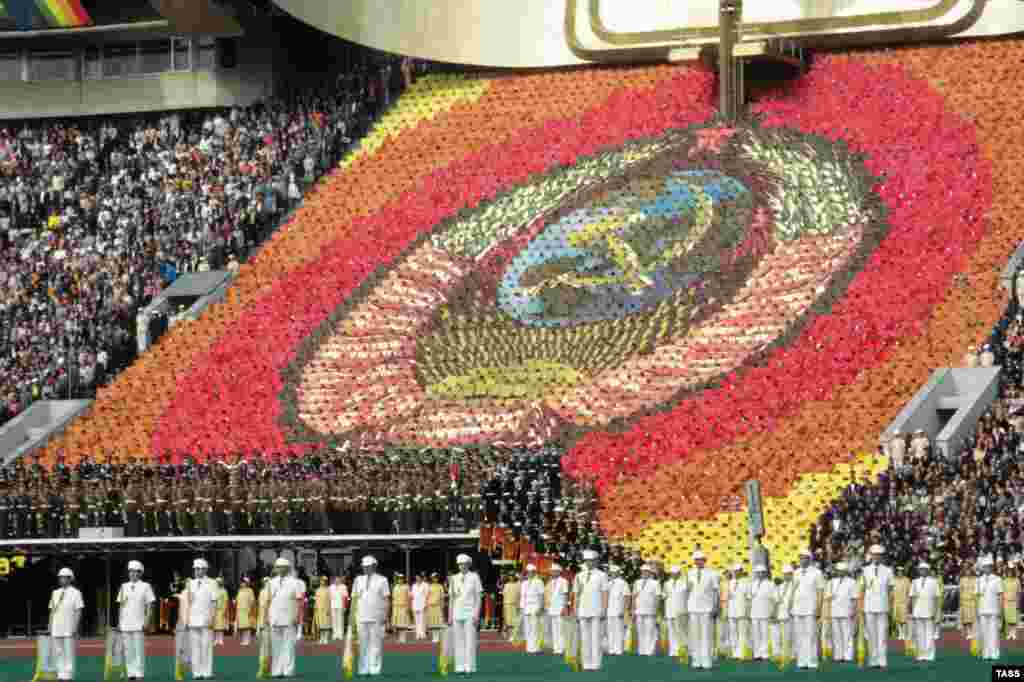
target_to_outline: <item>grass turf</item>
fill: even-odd
[[[935,663],[919,664],[901,655],[890,655],[888,671],[860,669],[854,664],[829,663],[817,671],[789,670],[781,672],[773,664],[724,661],[712,671],[693,671],[668,658],[606,657],[602,671],[576,674],[570,671],[559,656],[528,656],[522,653],[483,652],[478,661],[479,671],[471,678],[475,680],[558,682],[585,679],[589,681],[646,682],[705,680],[769,681],[824,680],[835,682],[850,680],[875,680],[880,682],[978,682],[991,679],[991,665],[959,652],[940,653]],[[374,679],[421,680],[436,678],[435,657],[427,653],[385,654],[383,675]],[[334,656],[299,656],[295,679],[331,682],[342,679],[339,659]],[[256,680],[256,657],[226,656],[216,658],[214,664],[215,680]],[[33,677],[34,658],[0,659],[0,682],[26,682]],[[173,681],[173,659],[165,656],[150,656],[147,661],[147,682]],[[103,658],[96,656],[79,656],[76,681],[103,680]],[[1024,664],[1024,654],[1014,650],[1010,656],[1005,655],[1001,663]],[[451,674],[453,680],[462,677]]]

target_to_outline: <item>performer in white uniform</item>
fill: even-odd
[[[729,642],[733,657],[738,660],[742,659],[744,651],[749,645],[750,623],[750,581],[744,575],[744,567],[738,563],[733,566],[733,577],[729,584],[728,597]]]
[[[787,564],[782,567],[782,580],[776,587],[778,596],[772,623],[772,634],[773,650],[777,656],[781,656],[788,651],[792,652],[792,624],[791,611],[792,599],[795,587],[793,580],[793,568]]]
[[[152,606],[156,601],[155,595],[150,585],[140,580],[145,567],[139,562],[133,560],[128,563],[129,581],[121,585],[116,601],[119,605],[119,627],[124,643],[126,675],[129,680],[143,679],[145,673],[144,630],[151,617]]]
[[[930,576],[930,565],[922,561],[918,566],[919,577],[911,584],[910,597],[911,604],[907,610],[911,618],[912,635],[917,655],[916,661],[935,661],[935,645],[936,621],[941,611],[942,589],[936,578]]]
[[[833,657],[835,661],[854,662],[854,623],[860,591],[856,581],[848,575],[848,565],[844,562],[839,562],[835,567],[837,576],[831,579],[827,590],[830,606],[832,625]]]
[[[60,587],[54,590],[49,601],[50,621],[50,633],[53,644],[54,662],[59,680],[71,680],[74,676],[76,660],[76,641],[78,628],[84,603],[81,593],[77,588],[71,585],[74,575],[71,569],[64,567],[58,573],[58,580]]]
[[[980,574],[977,580],[977,632],[980,658],[984,660],[998,660],[1000,656],[1000,628],[1003,611],[1002,604],[1004,587],[1000,576],[993,574],[993,566],[994,562],[991,556],[985,556],[980,561]]]
[[[384,632],[390,607],[390,588],[386,578],[376,573],[377,560],[371,556],[365,556],[361,562],[364,574],[357,577],[353,586],[352,594],[355,606],[360,648],[359,675],[381,675]]]
[[[290,677],[295,675],[296,644],[301,630],[301,606],[305,599],[306,587],[302,581],[291,575],[291,565],[287,558],[280,557],[274,563],[275,577],[271,579],[268,588],[270,592],[268,607],[267,622],[271,629],[271,655],[272,663],[271,676],[276,677]]]
[[[565,650],[564,631],[564,624],[568,603],[570,587],[568,580],[562,576],[562,570],[560,565],[554,564],[550,567],[553,575],[550,581],[550,599],[547,612],[548,621],[550,625],[552,652],[557,655],[563,655]]]
[[[793,639],[798,668],[815,670],[818,666],[819,634],[818,626],[825,584],[823,575],[819,569],[812,565],[810,552],[805,549],[800,553],[800,567],[795,573],[793,599],[791,609],[794,630]]]
[[[643,656],[654,656],[658,637],[657,626],[657,616],[662,595],[662,591],[658,580],[654,578],[654,566],[645,563],[641,568],[641,578],[635,582],[633,599],[636,624],[637,654]]]
[[[426,613],[429,597],[429,585],[424,574],[420,574],[416,582],[411,591],[411,601],[414,618],[415,635],[417,640],[423,640],[427,638]]]
[[[333,583],[329,589],[329,597],[331,613],[332,636],[335,641],[343,639],[345,634],[345,619],[346,611],[348,607],[349,595],[348,589],[343,580],[342,576],[339,575],[334,577]]]
[[[674,564],[670,569],[670,578],[665,585],[665,611],[669,640],[669,652],[673,655],[678,655],[684,641],[686,641],[687,621],[688,580],[682,575],[682,567]]]
[[[592,550],[583,550],[584,567],[575,578],[573,588],[576,617],[578,617],[581,655],[581,667],[585,670],[600,670],[602,665],[602,622],[608,610],[608,598],[609,583],[605,573],[597,568],[596,563],[598,556],[597,552]]]
[[[769,660],[770,624],[775,613],[778,591],[775,585],[768,576],[767,566],[759,564],[753,567],[754,576],[750,585],[750,627],[751,645],[753,656],[756,660]]]
[[[868,667],[886,668],[889,630],[889,614],[894,575],[890,568],[880,563],[884,550],[880,545],[873,545],[870,549],[870,562],[863,570],[863,582],[865,629],[868,653]]]
[[[213,622],[220,589],[216,582],[207,576],[208,564],[203,558],[196,558],[193,563],[194,578],[189,580],[186,589],[187,617],[186,624],[189,632],[190,662],[194,679],[211,679],[213,663]]]
[[[621,568],[616,565],[609,565],[610,579],[608,593],[607,624],[607,651],[609,655],[620,655],[624,654],[625,617],[629,610],[630,590],[629,584],[621,577]]]
[[[691,667],[699,669],[711,669],[714,661],[714,622],[719,610],[719,576],[713,571],[705,567],[705,555],[699,550],[692,555],[696,567],[690,570],[688,577],[688,597],[687,608],[689,624],[690,644],[689,648]]]
[[[540,654],[540,639],[543,626],[541,620],[543,616],[544,598],[545,587],[543,582],[536,574],[536,566],[530,563],[526,566],[527,578],[522,584],[520,595],[520,612],[523,616],[524,624],[524,635],[527,653]]]
[[[454,659],[454,669],[457,674],[461,673],[469,674],[477,671],[477,647],[478,627],[482,602],[482,584],[478,574],[470,570],[471,558],[465,554],[459,554],[456,559],[459,572],[449,580],[450,590],[449,622],[452,628]]]

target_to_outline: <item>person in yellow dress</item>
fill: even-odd
[[[324,575],[319,578],[319,586],[316,591],[314,602],[314,620],[315,630],[318,634],[318,640],[320,644],[328,644],[332,630],[331,615],[331,606],[330,591],[328,583],[328,577]]]
[[[224,637],[225,633],[228,629],[228,604],[229,598],[228,593],[224,585],[224,577],[217,577],[217,583],[218,589],[215,614],[214,619],[215,645],[224,645]]]
[[[908,607],[912,583],[901,566],[895,566],[895,577],[893,581],[892,597],[890,602],[892,611],[892,621],[896,631],[896,638],[902,640],[910,639],[910,633],[908,623]]]
[[[1003,573],[1003,602],[1004,620],[1008,640],[1017,640],[1017,631],[1019,620],[1018,608],[1020,593],[1020,581],[1018,575],[1018,565],[1016,560],[1010,560],[1005,566]]]
[[[509,641],[515,641],[518,635],[520,617],[519,613],[520,593],[520,584],[518,575],[511,571],[506,577],[503,587],[503,624]]]
[[[967,564],[964,568],[959,583],[960,625],[963,637],[969,640],[975,639],[975,617],[977,606],[977,599],[976,588],[977,580],[971,566]]]
[[[248,577],[243,577],[241,586],[236,596],[236,611],[235,632],[241,637],[241,645],[248,646],[251,642],[251,637],[255,624],[253,609],[256,599]]]
[[[429,592],[427,612],[427,627],[432,631],[432,640],[436,642],[440,641],[440,630],[444,627],[445,619],[443,610],[445,597],[444,588],[439,579],[439,574],[435,572],[431,576],[431,583],[429,588]]]
[[[395,573],[396,583],[392,593],[392,605],[391,622],[393,630],[398,633],[400,643],[405,643],[412,624],[411,599],[410,588],[403,574]]]

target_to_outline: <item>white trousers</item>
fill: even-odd
[[[335,641],[343,640],[345,635],[345,609],[331,609],[331,624],[332,636]]]
[[[636,630],[637,654],[644,656],[651,656],[655,655],[658,636],[658,629],[655,615],[642,615],[638,614],[636,617]]]
[[[729,618],[729,643],[732,654],[735,659],[741,659],[742,657],[744,648],[748,645],[750,634],[750,620],[745,618]]]
[[[867,650],[867,667],[887,666],[887,657],[889,626],[889,613],[867,612],[865,616],[865,631]]]
[[[731,624],[730,619],[721,614],[718,619],[718,636],[717,649],[724,651],[730,649],[731,637]]]
[[[607,616],[607,650],[610,655],[622,655],[624,651],[625,627],[623,616]]]
[[[297,633],[297,626],[272,626],[271,631],[271,675],[276,676],[294,676]]]
[[[935,661],[935,623],[934,618],[913,618],[911,622],[912,634],[915,649],[918,661]]]
[[[982,659],[993,660],[999,659],[1000,655],[1000,634],[999,630],[1001,623],[1001,616],[997,614],[979,614],[977,618],[977,629],[979,653]]]
[[[471,619],[464,620],[454,620],[452,629],[454,662],[454,672],[459,673],[471,673],[477,671],[477,628]]]
[[[599,670],[602,665],[603,652],[602,647],[602,624],[600,618],[593,617],[579,618],[579,630],[581,658],[581,665],[584,670]]]
[[[818,664],[818,653],[819,647],[817,618],[813,615],[794,615],[793,619],[794,623],[794,641],[795,655],[798,668],[816,668]]]
[[[699,668],[711,669],[713,665],[714,632],[714,623],[712,615],[708,613],[691,613],[688,618],[689,632],[689,654],[692,667]]]
[[[121,632],[121,636],[124,643],[124,654],[125,660],[126,676],[131,678],[144,677],[145,669],[144,632],[140,630],[138,631]]]
[[[792,639],[792,624],[790,618],[782,621],[772,621],[771,626],[772,648],[775,656],[780,657],[786,654],[791,654]]]
[[[752,654],[755,659],[769,659],[770,626],[769,628],[770,621],[766,618],[752,618],[750,621],[750,633]]]
[[[832,622],[831,632],[833,655],[833,660],[840,661],[854,661],[854,650],[853,621],[852,617],[833,617]]]
[[[359,656],[359,675],[380,675],[382,668],[382,656],[385,626],[383,622],[360,622],[358,626],[359,643],[360,647]]]
[[[686,616],[679,617],[671,618],[667,619],[667,625],[670,655],[676,656],[686,638]]]
[[[76,639],[73,637],[52,637],[54,661],[57,674],[58,680],[70,680],[74,678],[76,659]]]
[[[189,627],[190,661],[193,678],[203,678],[212,676],[213,656],[213,630],[209,628],[195,628]]]
[[[414,615],[415,635],[417,639],[426,639],[427,635],[425,610],[421,610],[417,611],[414,611]]]
[[[252,630],[246,629],[241,631],[241,639],[240,644],[243,646],[250,646],[252,639]]]
[[[524,638],[526,642],[526,651],[529,653],[538,653],[540,650],[540,639],[543,625],[541,619],[545,617],[541,614],[528,614],[523,617],[524,625]]]
[[[560,615],[552,615],[548,614],[547,619],[550,635],[550,644],[554,654],[564,654],[565,650],[564,631],[564,618]]]

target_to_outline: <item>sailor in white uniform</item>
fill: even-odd
[[[888,567],[880,563],[885,551],[880,545],[873,545],[870,549],[870,562],[863,570],[864,615],[869,667],[887,668],[890,603],[894,584],[894,572]]]
[[[521,587],[520,598],[520,612],[523,616],[524,626],[524,636],[526,644],[526,652],[530,654],[540,654],[540,640],[543,626],[541,622],[543,615],[545,586],[542,580],[537,576],[535,565],[529,563],[526,567],[527,576]]]
[[[719,577],[716,572],[705,567],[705,555],[699,549],[693,555],[695,567],[688,572],[688,597],[687,606],[690,642],[689,650],[692,667],[698,669],[711,669],[714,661],[714,622],[720,608],[719,595]]]
[[[667,624],[669,643],[669,650],[672,655],[678,655],[686,638],[687,624],[688,579],[682,574],[682,567],[674,564],[670,569],[670,578],[664,585],[665,597],[665,616]]]
[[[344,627],[346,611],[348,607],[349,596],[348,589],[340,575],[335,577],[333,583],[329,589],[329,598],[331,613],[332,636],[335,641],[344,640]]]
[[[549,583],[550,592],[547,616],[551,633],[552,652],[557,655],[565,654],[564,624],[568,606],[570,587],[568,580],[562,576],[562,570],[560,565],[554,563],[551,568],[553,575]]]
[[[621,577],[621,568],[614,564],[609,566],[609,573],[611,577],[609,583],[607,617],[606,625],[607,633],[607,651],[609,655],[620,655],[624,654],[625,634],[625,618],[629,611],[630,589],[628,582]]]
[[[793,568],[787,564],[782,567],[782,579],[776,587],[778,596],[772,624],[772,634],[773,650],[779,656],[792,654],[792,625],[791,608],[795,585],[793,579]]]
[[[71,584],[74,578],[73,571],[65,567],[58,572],[59,587],[53,591],[49,603],[50,619],[50,633],[52,640],[54,661],[58,680],[71,680],[74,676],[76,660],[76,638],[84,602],[80,591]]]
[[[778,593],[776,586],[768,576],[767,566],[760,564],[753,566],[754,577],[750,584],[750,628],[752,655],[757,660],[769,660],[770,624],[775,612]]]
[[[729,584],[727,607],[730,633],[729,642],[733,657],[738,660],[742,659],[745,650],[749,645],[750,621],[750,581],[744,575],[743,565],[738,563],[733,566],[733,577]]]
[[[1000,576],[993,574],[993,566],[994,562],[991,556],[984,556],[980,561],[980,574],[977,580],[976,588],[977,598],[977,629],[980,658],[984,660],[998,660],[1000,656],[1000,629],[1003,610],[1003,597],[1004,587]]]
[[[812,565],[810,552],[806,548],[800,552],[800,568],[794,572],[794,589],[791,610],[793,621],[793,639],[798,669],[814,669],[818,668],[819,634],[818,624],[820,616],[825,583],[824,576],[818,568]]]
[[[477,645],[478,627],[482,602],[482,584],[478,574],[470,570],[471,558],[465,554],[459,554],[455,560],[460,571],[450,579],[450,606],[449,622],[453,629],[454,670],[458,674],[471,674],[477,671]]]
[[[942,589],[936,578],[930,576],[930,565],[926,562],[921,562],[918,566],[918,577],[912,582],[909,596],[911,603],[907,610],[911,618],[912,635],[917,655],[916,661],[935,661],[935,647],[936,621],[941,612]]]
[[[847,575],[848,565],[844,562],[840,562],[834,567],[837,575],[828,582],[827,595],[830,600],[830,608],[832,624],[833,656],[834,660],[852,662],[854,658],[854,622],[860,591],[856,581]]]
[[[275,576],[269,582],[269,597],[267,621],[271,629],[271,642],[272,676],[276,678],[295,676],[296,645],[301,627],[301,606],[305,599],[306,587],[302,581],[291,575],[291,565],[287,558],[281,557],[274,562]]]
[[[387,579],[376,572],[377,562],[375,558],[368,555],[361,560],[363,575],[357,577],[354,583],[352,592],[359,639],[359,675],[380,675],[382,670],[382,657],[385,626],[390,609],[390,588]]]
[[[641,568],[641,578],[635,582],[633,599],[636,622],[637,648],[637,654],[643,656],[654,656],[658,637],[657,628],[657,616],[662,596],[662,591],[658,580],[654,578],[654,567],[650,564],[644,564]]]
[[[144,568],[141,562],[133,560],[128,563],[129,580],[121,585],[116,601],[119,605],[119,629],[124,642],[124,648],[126,675],[129,680],[143,679],[145,673],[145,659],[144,642],[145,626],[149,621],[156,598],[150,584],[141,580]]]
[[[581,667],[585,670],[595,671],[602,668],[602,623],[608,610],[608,596],[609,584],[606,574],[597,567],[596,563],[598,556],[597,552],[589,549],[583,552],[584,566],[574,580],[573,590],[576,615],[578,619],[581,655]]]
[[[193,563],[194,577],[187,582],[185,595],[187,604],[186,623],[189,634],[190,660],[194,679],[212,679],[213,655],[213,621],[220,589],[217,582],[207,576],[208,564],[203,558],[196,558]]]

